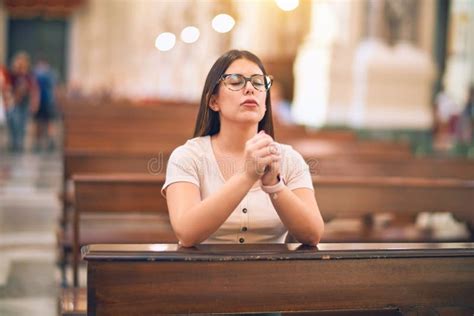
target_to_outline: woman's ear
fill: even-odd
[[[219,111],[219,107],[217,103],[216,96],[214,95],[212,95],[210,99],[209,106],[212,110],[217,112]]]

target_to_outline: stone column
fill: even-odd
[[[474,2],[467,0],[455,0],[451,2],[448,51],[447,56],[446,71],[443,80],[446,90],[453,98],[458,106],[458,112],[462,111],[463,107],[466,103],[469,86],[474,84]]]
[[[351,73],[354,51],[359,39],[362,29],[361,16],[363,1],[312,1],[312,12],[310,33],[298,50],[294,68],[295,80],[295,95],[293,109],[293,113],[296,119],[300,123],[314,127],[320,127],[328,125],[346,125],[348,120],[348,114],[352,96],[352,78]]]

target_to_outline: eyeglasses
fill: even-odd
[[[238,91],[244,88],[248,80],[256,90],[263,92],[269,90],[271,86],[273,81],[273,77],[269,75],[265,75],[255,74],[250,77],[246,77],[240,74],[223,74],[218,82],[223,81],[225,86],[229,89],[233,91]]]

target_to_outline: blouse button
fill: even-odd
[[[247,213],[247,209],[245,208],[243,208],[242,211],[243,213]]]
[[[239,241],[240,243],[244,243],[245,241],[245,239],[244,238],[240,238]]]
[[[248,231],[247,230],[247,226],[246,228],[245,226],[240,229],[244,232]]]

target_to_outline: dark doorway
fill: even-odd
[[[449,20],[450,6],[450,0],[440,0],[436,2],[435,36],[434,45],[434,52],[435,60],[437,65],[438,71],[433,93],[436,94],[440,90],[441,86],[441,82],[444,75],[446,63]]]
[[[67,71],[66,46],[66,42],[68,27],[68,22],[63,19],[48,19],[40,18],[30,19],[10,18],[8,22],[8,62],[11,63],[12,57],[19,51],[26,51],[30,56],[33,64],[40,58],[46,59],[57,73],[59,82],[65,82]]]

